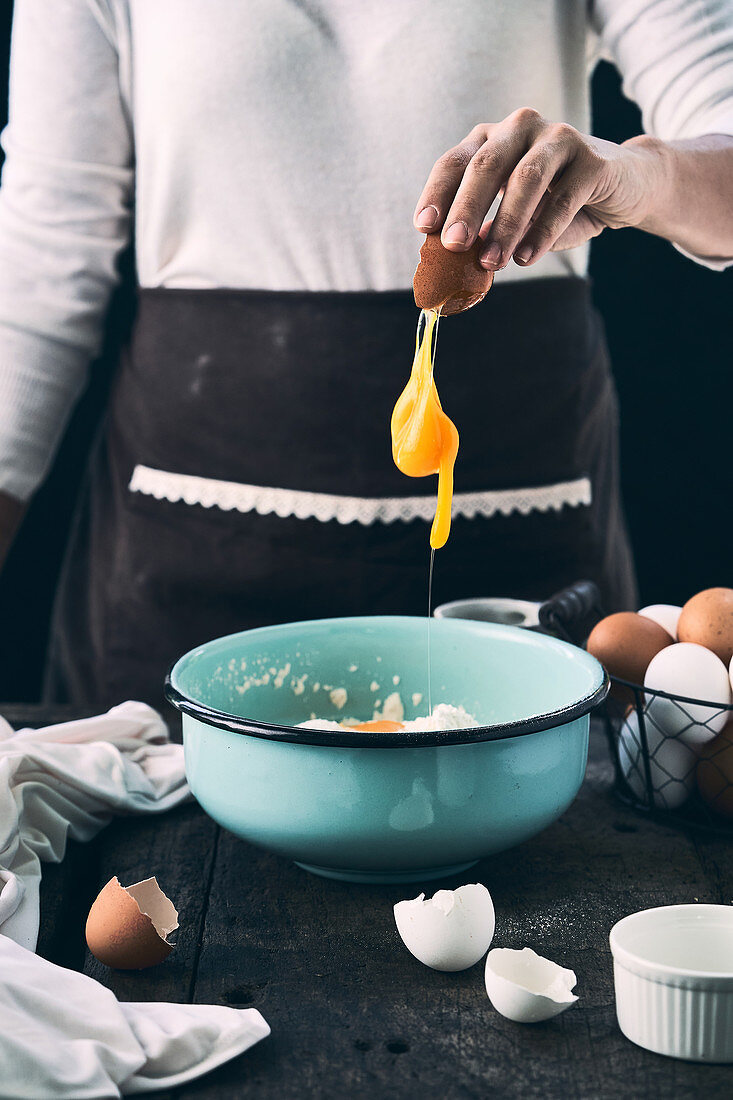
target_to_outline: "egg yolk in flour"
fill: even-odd
[[[434,348],[439,316],[439,310],[429,309],[421,312],[418,324],[415,353],[410,379],[395,405],[391,420],[392,451],[395,464],[401,472],[410,477],[421,477],[438,474],[437,506],[430,536],[430,545],[434,550],[444,546],[450,533],[453,489],[453,472],[459,444],[459,436],[455,425],[443,411],[433,377]]]
[[[396,732],[404,728],[403,723],[382,719],[376,719],[351,725],[341,724],[347,729],[376,732]]]

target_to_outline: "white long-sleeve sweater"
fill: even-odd
[[[412,210],[433,161],[478,123],[500,119],[522,104],[536,107],[547,117],[589,131],[589,73],[602,51],[620,66],[626,93],[642,106],[645,130],[666,140],[733,131],[733,0],[523,0],[517,3],[478,0],[48,0],[15,0],[11,66],[10,122],[2,140],[7,156],[0,193],[0,489],[25,500],[42,480],[101,341],[105,311],[116,280],[116,261],[131,232],[133,208],[139,284],[143,286],[337,290],[409,288],[421,237],[412,229]],[[584,273],[588,247],[548,256],[528,270],[510,264],[503,281]]]

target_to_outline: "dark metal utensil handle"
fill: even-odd
[[[578,645],[582,644],[598,620],[603,617],[600,591],[594,582],[587,580],[581,580],[555,594],[540,606],[538,614],[541,629]]]

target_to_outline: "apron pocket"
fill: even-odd
[[[231,621],[221,625],[230,631],[277,621],[348,614],[422,614],[426,612],[430,530],[436,497],[358,498],[273,489],[180,474],[137,465],[130,480],[127,505],[136,534],[131,551],[145,558],[145,547],[158,546],[159,569],[143,560],[129,563],[125,572],[156,587],[173,587],[188,604],[209,600],[209,616],[220,586]],[[581,577],[594,577],[597,542],[591,520],[592,487],[588,476],[573,480],[523,488],[455,494],[452,538],[436,555],[434,604],[477,594],[542,597]],[[202,555],[208,561],[205,579],[199,567]],[[161,594],[150,591],[154,604]]]

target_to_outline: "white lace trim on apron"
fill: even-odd
[[[228,511],[255,512],[261,515],[274,514],[281,518],[293,517],[345,524],[356,522],[363,524],[405,522],[417,519],[433,522],[436,495],[376,498],[343,496],[259,486],[174,473],[137,464],[128,487],[131,492],[166,500]],[[477,516],[488,518],[500,514],[558,511],[566,506],[574,507],[591,505],[592,495],[590,478],[583,477],[575,480],[528,488],[457,493],[453,497],[453,515],[471,519]]]

